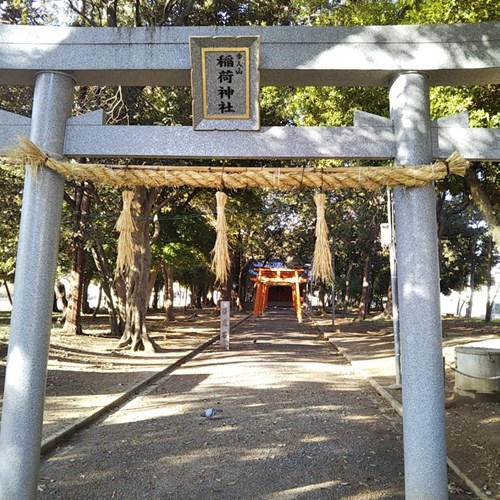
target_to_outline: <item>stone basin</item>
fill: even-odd
[[[455,395],[461,399],[469,399],[475,401],[500,401],[500,340],[500,338],[458,346],[455,349],[455,365],[457,370],[455,373]],[[494,377],[499,377],[496,379],[491,379]]]

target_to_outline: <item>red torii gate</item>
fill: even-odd
[[[284,286],[291,287],[292,293],[292,298],[293,306],[297,316],[298,321],[302,323],[302,316],[300,286],[303,283],[308,282],[306,278],[302,277],[303,269],[295,268],[257,268],[258,274],[256,278],[252,278],[252,281],[256,282],[256,290],[253,316],[255,317],[263,313],[267,307],[269,292],[269,288],[273,286]]]

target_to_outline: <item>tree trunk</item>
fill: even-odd
[[[170,265],[164,264],[162,266],[164,276],[165,286],[165,297],[164,301],[165,315],[165,321],[170,322],[175,321],[174,308],[174,300],[173,277],[173,269]]]
[[[320,316],[324,316],[325,315],[326,303],[325,305],[327,292],[323,282],[320,282],[318,294],[318,305],[316,313],[316,315]]]
[[[474,280],[474,273],[475,272],[471,271],[470,278],[470,289],[471,291],[470,296],[467,307],[466,313],[466,317],[468,318],[472,318],[473,299],[474,295],[474,289],[475,285]]]
[[[106,300],[106,306],[108,311],[110,327],[110,335],[114,337],[121,337],[124,330],[124,321],[119,309],[114,300],[111,284],[113,280],[112,274],[104,253],[102,246],[96,242],[94,242],[91,249],[95,264],[100,276],[102,289]]]
[[[221,294],[219,302],[220,301],[231,301],[232,297],[231,291],[232,285],[232,280],[230,276],[226,282],[227,283],[221,284],[220,289]]]
[[[202,309],[203,307],[203,289],[202,287],[197,285],[193,285],[192,288],[192,295],[194,302],[194,307],[197,309]]]
[[[7,295],[10,304],[12,307],[12,297],[8,286],[7,281],[4,280],[4,285]]]
[[[495,299],[496,293],[492,295],[492,289],[494,284],[494,280],[492,275],[493,263],[493,242],[492,238],[488,238],[488,252],[487,275],[487,282],[486,280],[487,287],[487,295],[485,315],[485,322],[490,322],[491,320],[493,304]]]
[[[81,317],[84,279],[85,257],[84,239],[83,236],[87,224],[90,205],[90,197],[86,188],[86,182],[83,182],[76,187],[75,198],[75,235],[73,241],[73,259],[71,275],[71,285],[67,310],[63,329],[66,332],[82,335]]]
[[[113,282],[113,290],[115,305],[118,314],[122,323],[122,334],[125,329],[126,317],[127,285],[124,277],[122,273],[115,275]]]
[[[135,221],[136,227],[131,233],[134,251],[133,261],[127,269],[124,276],[126,285],[126,304],[125,329],[118,345],[119,349],[129,345],[132,351],[143,350],[149,352],[159,352],[159,346],[148,336],[146,325],[147,299],[147,289],[151,263],[151,253],[149,231],[149,224],[151,208],[158,194],[158,189],[148,190],[144,187],[138,187],[133,190],[134,196],[131,206],[132,216]]]
[[[343,313],[346,314],[348,310],[350,290],[350,279],[354,264],[354,260],[352,254],[349,258],[348,269],[347,267],[345,282],[345,288],[343,302]]]
[[[231,272],[233,279],[233,283],[237,288],[237,293],[240,294],[240,288],[241,284],[240,280],[244,257],[242,252],[243,251],[239,250],[234,252],[232,259],[231,266]],[[237,245],[240,249],[243,245],[241,234],[241,231],[239,231]]]
[[[60,300],[61,306],[61,315],[57,321],[59,325],[63,325],[65,321],[67,312],[68,302],[66,295],[66,289],[64,283],[59,280],[56,280],[55,286],[54,307],[53,312],[58,312],[59,310],[57,304]]]
[[[370,293],[371,264],[371,250],[368,250],[365,257],[363,271],[362,291],[361,298],[358,311],[357,319],[362,320],[366,319],[366,317],[369,311]]]
[[[393,302],[392,285],[390,281],[389,283],[387,295],[387,301],[386,303],[381,317],[385,319],[390,319],[392,318],[393,310]]]
[[[218,303],[216,305],[216,310],[219,311],[220,309],[220,302],[224,301],[228,301],[232,306],[233,302],[233,288],[235,268],[236,268],[235,263],[238,254],[232,253],[230,258],[231,260],[230,270],[225,283],[220,283],[219,286],[220,295]]]
[[[151,301],[151,296],[155,287],[155,285],[158,273],[157,271],[153,269],[150,273],[148,282],[147,287],[146,310],[148,308]]]
[[[466,314],[467,319],[472,317],[473,302],[475,283],[475,258],[476,240],[474,240],[471,248],[470,261],[470,288],[471,292]]]
[[[489,230],[495,242],[497,252],[500,252],[500,225],[499,223],[493,207],[488,196],[482,188],[481,184],[477,178],[474,171],[469,167],[464,178],[465,184],[472,198],[473,202],[484,217],[488,225]]]
[[[91,252],[95,265],[100,277],[101,287],[105,297],[105,302],[109,317],[110,329],[110,336],[120,338],[124,330],[124,315],[120,313],[117,300],[115,301],[113,288],[114,284],[114,273],[108,261],[106,254],[102,245],[98,240],[91,239]],[[99,199],[98,195],[93,184],[90,181],[87,185],[88,190],[93,199]]]
[[[101,283],[99,286],[99,288],[98,297],[95,309],[94,309],[92,317],[95,319],[100,309],[102,300],[103,288]]]
[[[85,314],[89,314],[93,312],[91,308],[90,308],[88,296],[90,281],[88,274],[89,273],[84,273],[83,277],[82,298],[82,312]]]
[[[446,198],[446,191],[444,191],[437,196],[436,206],[437,226],[438,254],[438,264],[440,272],[442,268],[443,254],[443,244],[442,239],[445,226],[445,211],[444,206]]]
[[[68,305],[65,318],[64,329],[65,332],[73,333],[78,335],[82,335],[81,314],[80,316],[82,302],[83,280],[84,254],[83,246],[77,245],[74,250],[73,264],[71,274],[71,285]]]
[[[250,268],[254,262],[254,259],[250,259],[245,262],[241,268],[239,276],[239,288],[238,292],[242,306],[242,310],[245,311],[245,304],[247,296],[247,288],[248,282],[247,275]]]

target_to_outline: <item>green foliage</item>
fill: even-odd
[[[278,258],[289,266],[300,266],[311,262],[314,248],[314,224],[316,213],[311,191],[296,189],[288,192],[279,192],[275,191],[269,192],[262,207],[262,225],[259,225],[259,233],[255,233],[255,238],[258,242],[255,247],[261,248],[261,252],[256,254],[259,260],[267,262],[272,258]]]
[[[198,11],[193,13],[199,15],[200,25],[211,25],[209,24],[238,26],[253,25],[267,26],[278,25],[288,25],[293,23],[296,12],[294,2],[287,0],[278,3],[272,0],[248,0],[244,2],[231,0],[208,0],[202,4],[200,3]]]
[[[476,209],[471,205],[467,205],[465,209],[460,211],[454,210],[457,202],[451,199],[447,201],[449,215],[444,226],[441,239],[442,251],[441,280],[441,292],[448,294],[455,290],[461,290],[468,286],[473,273],[476,287],[486,282],[487,274],[487,243],[488,235],[485,225]]]
[[[404,10],[404,16],[403,20],[405,24],[437,24],[474,23],[500,19],[500,8],[497,0],[439,0],[435,1],[417,0],[401,2]]]
[[[0,109],[6,110],[10,112],[22,115],[27,117],[31,116],[33,88],[21,86],[0,85]]]
[[[287,112],[294,124],[304,126],[353,126],[354,110],[362,110],[388,117],[389,109],[389,103],[386,89],[375,87],[352,87],[348,88],[330,87],[306,87],[296,89],[295,93],[287,99]]]
[[[322,26],[329,25],[336,26],[359,25],[377,25],[398,24],[398,20],[401,14],[401,9],[397,2],[388,1],[356,0],[307,0],[309,1],[293,2],[294,11],[297,12],[295,19],[297,24]]]
[[[207,285],[213,281],[213,276],[210,269],[210,253],[215,240],[215,234],[213,229],[207,221],[202,211],[197,208],[186,203],[189,193],[185,192],[183,202],[182,198],[175,203],[168,203],[158,216],[161,229],[159,238],[152,248],[153,261],[157,263],[163,263],[174,268],[174,278],[183,284],[188,285],[195,283],[199,285]]]
[[[264,126],[284,126],[292,124],[294,119],[290,117],[289,109],[290,100],[294,99],[295,89],[291,87],[263,87],[260,92],[260,114],[261,124]]]
[[[409,0],[389,1],[352,0],[260,1],[208,0],[201,2],[173,2],[121,0],[117,2],[65,0],[72,17],[68,21],[76,26],[277,25],[344,26],[481,22],[500,18],[498,0]],[[310,261],[314,245],[315,209],[311,191],[297,190],[286,193],[245,190],[230,193],[226,211],[230,244],[235,255],[265,261],[276,256],[291,265],[302,265]],[[212,221],[215,204],[214,191],[204,190],[191,197],[188,191],[165,190],[158,196],[158,215],[161,228],[160,237],[153,247],[153,258],[174,266],[176,279],[186,284],[211,282],[210,255],[215,237]],[[387,88],[265,87],[260,94],[262,125],[351,126],[355,109],[389,117]],[[78,87],[74,115],[101,108],[107,111],[107,124],[191,125],[191,90],[186,87]],[[470,206],[455,214],[455,209],[468,198],[461,181],[448,179],[438,184],[438,193],[445,192],[442,238],[442,261],[443,291],[464,286],[474,266],[477,285],[485,279],[486,231],[480,215]],[[385,203],[383,193],[348,192],[330,193],[326,216],[336,248],[337,276],[345,276],[350,261],[354,262],[352,292],[359,295],[363,256],[378,226],[385,218]],[[500,98],[498,85],[480,87],[436,87],[431,89],[431,112],[434,119],[465,111],[469,112],[471,127],[500,127]],[[114,225],[121,209],[120,191],[112,188],[99,188],[94,191],[90,217],[84,236],[87,250],[97,241],[102,246],[112,269],[116,255],[116,236]],[[0,170],[0,273],[11,273],[14,265],[22,181],[2,166]],[[27,1],[0,1],[0,17],[5,22],[15,24],[46,24],[56,22],[48,1]],[[0,87],[0,108],[30,117],[33,90],[25,87]],[[496,210],[500,214],[499,163],[472,165]],[[380,297],[386,293],[388,282],[388,255],[375,243],[372,247],[374,295]],[[74,212],[65,205],[61,238],[60,268],[67,271],[71,263],[71,245],[75,237]],[[67,194],[71,195],[72,186],[68,185]],[[263,161],[252,164],[271,165]],[[309,165],[304,161],[295,164]]]
[[[30,25],[39,25],[48,24],[54,20],[53,13],[50,12],[49,7],[50,2],[46,0],[37,1],[33,0],[9,0],[7,1],[0,1],[0,19],[7,24]]]
[[[0,164],[0,198],[0,281],[5,280],[12,281],[15,267],[15,260],[18,236],[18,231],[20,219],[22,199],[23,173],[21,169],[8,165]]]

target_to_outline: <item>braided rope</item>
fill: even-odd
[[[79,181],[88,180],[97,184],[114,185],[129,188],[135,186],[158,187],[167,186],[171,187],[188,186],[194,187],[239,189],[251,187],[270,189],[288,190],[301,186],[311,188],[318,188],[324,191],[348,188],[361,188],[374,190],[387,186],[421,187],[432,181],[442,179],[449,174],[464,176],[468,165],[467,161],[455,152],[445,161],[437,161],[431,165],[345,168],[291,168],[202,167],[152,166],[125,166],[75,163],[58,161],[49,157],[33,143],[25,138],[21,138],[19,144],[8,152],[7,163],[47,167],[70,179]]]

